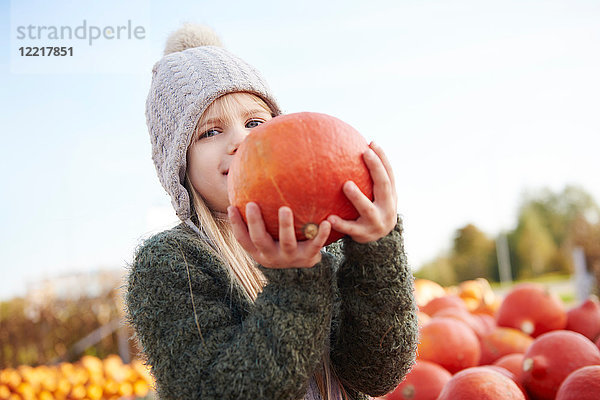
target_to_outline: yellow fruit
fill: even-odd
[[[133,393],[133,387],[131,383],[127,382],[122,382],[119,386],[119,394],[122,396],[131,396]]]
[[[115,381],[110,378],[106,380],[104,387],[104,391],[106,395],[114,395],[118,394],[119,386]]]
[[[102,399],[103,391],[102,387],[97,384],[93,383],[87,386],[87,397],[91,400],[98,400]]]
[[[39,400],[54,400],[54,397],[50,392],[46,390],[42,390],[39,394],[38,397]]]
[[[55,391],[55,395],[58,396],[62,394],[67,395],[71,390],[71,383],[64,377],[59,378],[59,379],[57,383],[57,387]]]
[[[4,399],[9,397],[10,393],[10,390],[7,385],[3,384],[0,384],[0,399]]]
[[[76,384],[72,389],[70,395],[71,398],[76,399],[84,399],[87,393],[86,389],[85,388],[82,384]]]
[[[27,382],[23,382],[17,387],[16,392],[25,400],[31,400],[35,399],[36,395],[35,397],[36,392],[31,385]]]
[[[82,357],[80,361],[83,366],[89,371],[102,371],[103,369],[103,364],[102,362],[99,358],[92,356],[87,355]]]
[[[6,384],[10,389],[15,390],[19,385],[22,381],[21,375],[14,369],[9,368],[1,371],[0,374],[0,382]]]
[[[144,380],[140,379],[134,383],[133,387],[135,396],[140,397],[144,397],[148,394],[149,390],[149,386],[148,385]]]

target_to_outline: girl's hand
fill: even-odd
[[[365,243],[377,240],[389,234],[395,226],[397,221],[397,197],[392,169],[390,164],[381,147],[372,142],[369,149],[362,155],[370,172],[373,183],[374,200],[372,201],[362,193],[354,182],[348,181],[344,183],[343,192],[359,213],[359,218],[353,221],[341,219],[338,215],[331,215],[327,219],[331,224],[333,229],[350,236],[353,240],[359,243]]]
[[[246,217],[248,222],[247,227],[238,209],[232,206],[228,206],[228,214],[235,236],[245,250],[253,257],[255,261],[267,268],[303,268],[312,267],[322,259],[320,251],[329,235],[331,230],[331,226],[328,221],[324,221],[320,224],[316,238],[297,243],[294,228],[292,210],[288,207],[282,207],[278,210],[279,228],[279,241],[275,241],[266,230],[259,206],[255,203],[247,203],[246,208]]]

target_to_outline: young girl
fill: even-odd
[[[391,167],[382,150],[373,144],[363,156],[374,183],[374,202],[364,196],[351,181],[342,188],[361,216],[352,222],[333,215],[320,224],[318,235],[312,240],[297,242],[294,235],[292,210],[283,206],[279,211],[279,241],[274,241],[265,229],[258,204],[247,205],[247,226],[236,208],[229,206],[227,195],[227,171],[239,145],[253,128],[280,114],[280,109],[258,71],[218,46],[218,38],[206,28],[186,25],[168,39],[164,57],[155,64],[146,112],[155,163],[159,177],[182,223],[145,241],[136,252],[129,277],[126,299],[129,317],[157,383],[160,399],[365,399],[392,391],[414,363],[417,338],[416,310],[412,292],[412,277],[404,253],[401,224],[396,213],[396,195]],[[325,251],[322,247],[332,228],[348,235]]]

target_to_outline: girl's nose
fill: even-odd
[[[228,154],[233,155],[237,150],[239,146],[244,140],[248,134],[249,130],[242,127],[234,128],[231,133],[230,140],[228,148]]]

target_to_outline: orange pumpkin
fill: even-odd
[[[479,337],[483,336],[484,334],[488,332],[487,328],[482,321],[474,316],[465,309],[453,307],[446,307],[448,308],[443,308],[436,312],[432,317],[440,317],[453,318],[463,322],[469,326],[475,333]]]
[[[446,295],[446,291],[442,286],[435,282],[427,279],[420,278],[414,280],[414,294],[416,302],[418,307],[421,307],[425,305],[433,299],[438,297],[442,297]]]
[[[525,353],[520,380],[534,400],[553,400],[562,382],[570,373],[584,366],[600,364],[600,351],[589,339],[578,333],[565,330],[559,330],[543,334],[536,339]]]
[[[452,376],[446,369],[435,363],[423,360],[419,360],[394,391],[386,395],[384,399],[391,400],[436,400],[444,385],[450,380]]]
[[[471,328],[461,321],[452,318],[440,317],[436,317],[431,319],[428,323],[421,327],[417,352],[419,360],[425,360],[437,363],[452,373],[459,371],[465,368],[472,367],[477,365],[480,357],[480,345],[477,337]]]
[[[473,367],[461,371],[454,375],[450,381],[444,387],[437,400],[470,400],[474,399],[481,400],[525,400],[526,398],[524,394],[515,381],[505,374],[492,368],[484,367]]]
[[[464,310],[468,310],[464,302],[461,298],[456,295],[444,295],[446,296],[438,297],[434,298],[422,307],[420,307],[420,311],[424,312],[429,315],[432,316],[436,314],[439,311],[446,308],[459,308]]]
[[[491,364],[498,359],[503,356],[514,353],[525,353],[533,341],[533,338],[516,329],[502,327],[498,327],[490,332],[481,336],[481,354],[480,365]]]
[[[495,361],[493,364],[497,366],[502,367],[511,372],[517,377],[519,377],[521,372],[521,366],[524,358],[524,354],[518,353],[514,353],[503,356]]]
[[[497,320],[498,326],[508,327],[517,329],[533,337],[536,337],[544,333],[554,330],[560,330],[565,329],[567,322],[567,316],[562,302],[557,296],[547,291],[543,286],[535,284],[525,283],[516,286],[507,294],[499,308],[497,315]]]
[[[354,128],[337,118],[319,113],[304,112],[279,116],[253,129],[238,149],[228,172],[228,192],[230,203],[239,209],[245,221],[245,207],[248,202],[256,202],[260,207],[267,231],[274,239],[278,239],[278,208],[288,206],[293,211],[295,232],[298,240],[310,239],[316,235],[318,225],[330,215],[334,214],[348,220],[354,220],[360,215],[343,193],[342,186],[347,180],[352,180],[368,198],[373,199],[371,177],[362,157],[368,146],[367,142]],[[342,237],[341,233],[332,231],[326,243],[330,243]]]
[[[600,334],[600,302],[596,296],[590,296],[589,298],[576,307],[570,309],[567,313],[567,324],[566,329],[574,331],[582,334],[591,340],[595,340]]]
[[[600,399],[600,365],[594,365],[583,367],[571,373],[563,382],[560,387],[555,400],[595,400]]]

